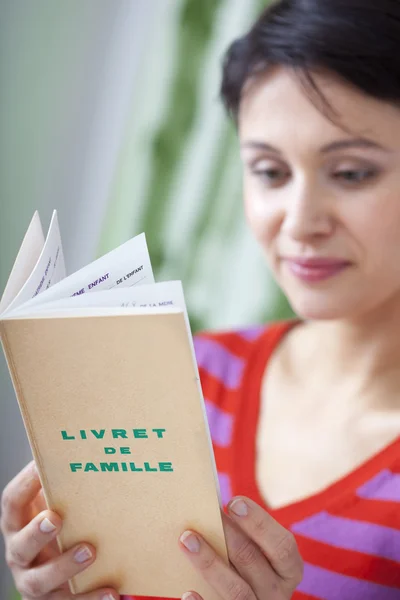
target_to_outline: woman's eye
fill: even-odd
[[[259,177],[264,181],[270,184],[274,185],[282,183],[286,181],[290,174],[287,170],[280,169],[276,168],[262,168],[258,169],[253,169],[253,174],[258,177]]]
[[[363,183],[368,180],[372,178],[376,175],[376,171],[372,169],[360,169],[356,170],[350,169],[347,169],[336,172],[334,176],[335,179],[340,179],[347,183]]]

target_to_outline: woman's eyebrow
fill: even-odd
[[[383,146],[372,140],[365,138],[356,138],[352,139],[338,140],[324,146],[319,150],[323,154],[340,150],[352,148],[373,149],[389,153],[391,150]],[[281,151],[275,147],[262,141],[252,140],[242,142],[241,147],[268,151],[279,155],[283,155]]]
[[[253,149],[264,150],[278,154],[282,154],[280,150],[271,145],[264,142],[259,141],[255,140],[250,140],[242,143],[241,146],[243,148],[248,148]]]
[[[350,148],[359,148],[374,149],[386,152],[390,152],[389,148],[386,148],[374,141],[366,138],[355,138],[353,139],[349,139],[339,140],[331,143],[321,148],[321,153],[327,153],[339,150]]]

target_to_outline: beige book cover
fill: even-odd
[[[105,256],[71,277],[57,276],[59,283],[44,282],[47,291],[35,293],[42,280],[56,271],[55,255],[60,259],[60,245],[44,243],[37,259],[42,265],[36,274],[32,271],[18,287],[30,289],[16,304],[11,297],[0,318],[1,339],[34,458],[37,464],[48,506],[65,520],[58,542],[62,552],[80,541],[92,542],[97,548],[97,558],[94,564],[70,581],[71,592],[80,594],[106,584],[113,586],[122,594],[179,598],[186,590],[196,590],[207,600],[218,597],[192,566],[179,547],[179,536],[186,529],[198,530],[227,562],[227,555],[221,517],[219,493],[214,459],[183,295],[179,282],[154,283],[144,240],[141,236],[134,260],[131,245],[110,257]],[[22,246],[16,264],[24,265]],[[14,280],[22,282],[23,278],[14,274]]]

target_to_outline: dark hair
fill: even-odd
[[[244,87],[248,80],[259,72],[266,72],[269,67],[280,65],[291,69],[312,95],[317,96],[324,106],[332,109],[317,86],[312,76],[312,71],[329,71],[372,97],[397,104],[400,100],[400,0],[281,0],[266,9],[247,34],[233,42],[225,55],[221,91],[222,99],[228,112],[237,119]]]

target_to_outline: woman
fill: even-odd
[[[391,600],[400,597],[400,369],[400,139],[400,0],[283,0],[266,11],[248,34],[230,47],[224,66],[222,94],[226,106],[236,120],[244,168],[244,201],[247,220],[265,252],[270,268],[300,319],[253,330],[197,336],[196,348],[225,507],[224,523],[232,566],[226,568],[200,536],[183,531],[181,549],[214,587],[223,600],[283,600],[290,599]],[[74,563],[72,550],[55,559],[54,539],[62,524],[58,516],[49,511],[40,512],[40,484],[30,465],[9,484],[3,496],[2,524],[9,564],[24,599],[63,600],[69,597],[65,580],[96,560],[81,551]],[[110,588],[79,597],[86,600],[118,597]]]

